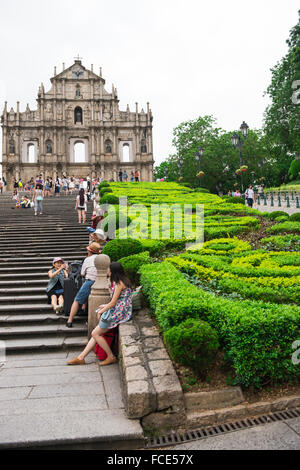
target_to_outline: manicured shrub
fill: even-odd
[[[295,233],[300,233],[300,222],[287,220],[289,221],[282,222],[271,227],[270,227],[265,231],[268,233],[282,233],[287,232],[285,233],[291,232],[297,234]]]
[[[179,325],[170,329],[165,333],[164,338],[172,359],[182,365],[191,367],[200,375],[205,376],[208,369],[215,358],[219,345],[217,333],[207,322],[196,319],[189,318],[187,319]]]
[[[126,224],[129,225],[131,221],[130,217],[124,214],[122,219],[121,219],[119,206],[113,206],[115,207],[109,209],[108,213],[105,216],[101,223],[101,228],[106,232],[108,232],[108,237],[110,238],[114,238],[115,236],[115,230],[118,230],[120,227],[121,222],[123,227],[125,223]]]
[[[290,221],[295,221],[300,222],[300,212],[296,213],[295,213],[290,216]]]
[[[111,193],[113,192],[111,188],[109,187],[104,187],[100,189],[99,192],[100,197],[104,196],[104,194]]]
[[[100,190],[101,189],[105,187],[110,187],[110,184],[106,181],[102,181],[98,186],[99,192]]]
[[[220,343],[223,347],[236,372],[235,382],[239,384],[260,386],[267,381],[277,382],[299,380],[300,376],[300,367],[292,363],[291,358],[294,351],[292,347],[293,342],[300,338],[300,310],[298,306],[272,304],[261,301],[245,301],[230,300],[204,291],[191,284],[168,262],[141,266],[141,280],[144,295],[148,298],[151,308],[164,332],[184,321],[188,318],[200,318],[209,323],[217,332]]]
[[[286,216],[279,216],[275,218],[275,221],[279,223],[282,222],[286,221],[290,218]]]
[[[140,253],[132,255],[122,258],[118,260],[122,265],[126,273],[134,285],[139,285],[140,276],[138,272],[141,266],[145,264],[149,264],[150,262],[150,256],[148,251],[145,251]]]
[[[144,250],[147,250],[152,257],[157,257],[161,255],[165,249],[165,245],[163,241],[152,239],[139,239],[139,240],[142,245]]]
[[[236,204],[241,204],[245,205],[245,201],[242,197],[236,196],[222,196],[222,199],[226,201],[227,203]]]
[[[100,204],[107,204],[118,205],[119,203],[119,198],[116,196],[112,194],[108,193],[109,194],[104,194],[100,199]]]
[[[141,253],[143,251],[143,247],[141,243],[137,240],[131,239],[116,239],[112,240],[105,245],[103,249],[102,253],[108,255],[112,261],[118,261],[118,260],[133,254]]]
[[[194,192],[205,193],[210,193],[210,191],[206,188],[196,188],[195,187]]]
[[[268,214],[268,218],[272,220],[275,220],[277,217],[284,216],[288,218],[289,218],[289,214],[283,211],[273,211]]]
[[[269,250],[278,249],[286,251],[300,251],[300,235],[296,235],[291,234],[287,235],[282,235],[284,236],[279,235],[273,236],[266,238],[261,239],[260,242],[264,247],[264,248]]]

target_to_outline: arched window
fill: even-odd
[[[75,124],[80,123],[82,124],[83,122],[83,117],[82,108],[80,107],[76,107],[74,111],[74,120]]]
[[[145,139],[142,139],[141,144],[141,153],[147,153],[147,148]]]
[[[130,162],[130,149],[129,144],[125,143],[127,144],[123,144],[122,153],[122,161],[125,162]]]
[[[52,142],[49,140],[47,140],[46,143],[46,153],[48,154],[52,154]]]
[[[27,148],[28,154],[28,163],[35,163],[35,148],[34,144],[29,143]]]
[[[85,162],[85,143],[81,141],[76,141],[74,144],[74,162],[77,163],[81,163]]]
[[[110,140],[106,140],[105,143],[105,153],[112,153],[112,144]]]

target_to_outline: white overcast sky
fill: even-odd
[[[47,91],[50,87],[50,78],[56,65],[58,74],[62,69],[62,62],[69,68],[78,52],[83,59],[82,64],[89,69],[93,63],[95,73],[102,66],[107,91],[111,91],[112,83],[117,87],[121,110],[125,110],[128,102],[131,110],[135,110],[135,102],[145,109],[148,100],[153,113],[154,158],[158,164],[172,152],[172,131],[180,122],[196,118],[200,115],[211,114],[217,117],[217,125],[228,131],[238,128],[244,119],[251,128],[260,128],[267,99],[263,94],[271,79],[270,70],[287,51],[286,39],[298,19],[299,0],[253,0],[249,1],[227,0],[101,0],[0,0],[0,105],[2,113],[4,101],[8,101],[8,109],[19,101],[22,112],[28,104],[35,110],[38,87],[42,81]]]

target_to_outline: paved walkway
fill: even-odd
[[[295,202],[291,202],[289,207],[287,207],[287,203],[284,201],[282,201],[281,206],[278,206],[277,202],[275,200],[274,205],[272,207],[269,199],[266,206],[264,205],[264,201],[261,201],[259,206],[257,202],[253,204],[253,208],[258,210],[261,212],[265,212],[282,211],[287,213],[290,215],[300,212],[300,208],[296,208],[296,204]]]
[[[226,434],[215,437],[211,437],[167,448],[162,448],[162,450],[184,451],[195,450],[300,450],[300,417],[282,422],[268,424]]]
[[[15,355],[6,356],[6,362],[0,366],[0,448],[53,446],[54,448],[72,446],[98,448],[122,448],[122,444],[127,448],[136,448],[143,438],[142,429],[138,420],[129,420],[125,414],[121,394],[120,374],[117,364],[106,367],[99,367],[97,358],[92,354],[87,358],[88,365],[82,366],[67,366],[66,362],[76,355],[79,351],[65,352],[55,352]]]
[[[6,353],[5,362],[0,358],[0,448],[50,448],[115,448],[136,448],[143,443],[143,432],[138,420],[130,420],[126,417],[122,401],[119,369],[117,364],[101,368],[96,357],[92,353],[88,358],[88,366],[66,366],[67,361],[77,355],[87,341],[87,317],[75,317],[74,327],[70,329],[65,327],[66,317],[54,314],[47,302],[45,291],[47,275],[54,256],[61,256],[69,262],[85,258],[88,236],[85,227],[78,224],[75,209],[75,195],[67,197],[44,199],[44,215],[35,217],[32,209],[22,210],[11,210],[12,202],[8,194],[0,196],[0,212],[3,216],[0,238],[0,353],[4,346]],[[88,222],[91,215],[92,204],[89,203]]]

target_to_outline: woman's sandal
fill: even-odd
[[[85,360],[83,360],[85,359],[81,360],[77,357],[75,357],[75,358],[68,362],[67,364],[70,365],[83,365],[85,364]]]
[[[99,364],[100,366],[104,366],[116,363],[118,362],[116,357],[112,358],[114,359],[107,358],[103,361],[100,361]]]

